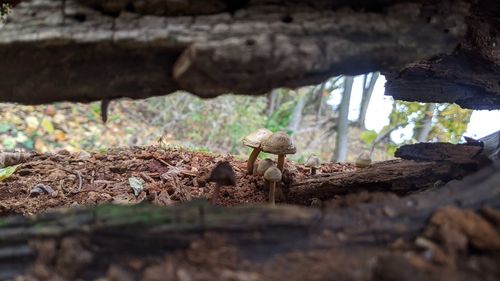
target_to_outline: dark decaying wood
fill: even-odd
[[[483,149],[481,145],[456,144],[446,143],[418,143],[411,145],[404,145],[397,149],[394,156],[404,159],[426,161],[447,161],[464,164],[477,162],[476,158],[480,155]]]
[[[290,185],[287,191],[287,196],[290,202],[302,204],[308,204],[314,197],[323,200],[328,200],[340,195],[365,191],[371,192],[388,191],[401,195],[412,193],[436,187],[454,179],[459,179],[477,170],[481,167],[491,163],[487,155],[481,155],[483,148],[480,144],[475,145],[442,143],[417,143],[419,144],[401,146],[394,155],[403,159],[375,163],[365,169],[349,172],[330,174],[316,175],[304,180],[298,180]]]
[[[425,102],[454,102],[465,108],[486,109],[497,108],[500,104],[500,84],[498,80],[500,76],[500,17],[500,1],[478,1],[472,14],[467,17],[468,31],[464,39],[451,54],[438,54],[433,57],[407,65],[401,71],[390,73],[383,73],[387,76],[386,93],[397,99]]]
[[[463,163],[440,161],[441,162],[425,161],[420,162],[409,160],[392,160],[373,164],[368,168],[356,171],[333,174],[320,174],[310,178],[292,183],[287,190],[287,197],[291,203],[302,204],[308,204],[312,198],[317,198],[323,200],[328,200],[334,198],[339,195],[366,191],[371,192],[392,192],[400,195],[404,195],[436,187],[444,183],[454,179],[459,179],[468,174],[477,170],[478,166],[477,162],[471,161]]]
[[[301,207],[283,206],[273,207],[264,205],[232,208],[221,208],[210,206],[201,200],[168,208],[157,207],[150,205],[124,206],[103,206],[92,209],[62,211],[28,218],[19,216],[0,219],[0,278],[5,279],[28,271],[39,276],[45,274],[58,274],[69,280],[79,277],[85,280],[92,280],[105,274],[111,264],[122,264],[139,258],[141,262],[154,263],[166,255],[193,247],[192,243],[210,235],[219,235],[242,256],[253,263],[248,269],[260,274],[273,275],[262,269],[264,262],[276,264],[284,260],[291,265],[299,260],[297,253],[306,252],[311,255],[333,251],[352,261],[363,261],[358,268],[348,269],[354,272],[373,272],[381,268],[364,263],[370,256],[380,263],[388,253],[390,243],[412,242],[422,231],[432,213],[444,206],[453,206],[475,210],[488,205],[486,210],[494,215],[500,208],[500,163],[496,162],[462,181],[449,184],[439,189],[384,202],[363,204],[355,208],[327,209],[322,210]],[[487,228],[491,241],[479,241],[479,245],[498,245],[498,237]],[[175,259],[181,264],[193,258],[188,256],[181,256]],[[201,266],[191,273],[215,270]],[[317,260],[318,263],[328,267],[328,260]],[[385,279],[363,279],[359,277],[350,280],[389,280]],[[467,268],[453,267],[455,271],[467,271]],[[38,253],[36,267],[30,267]],[[478,280],[477,271],[475,276],[465,275],[474,280]],[[393,272],[388,269],[382,272],[389,275]],[[193,253],[200,256],[203,252]],[[298,270],[292,267],[286,270]],[[479,276],[486,276],[484,271]],[[292,250],[297,254],[290,254]]]
[[[412,145],[404,145],[397,149],[395,156],[400,158],[412,160],[439,161],[449,161],[457,163],[465,163],[476,162],[486,164],[491,160],[495,160],[499,158],[500,144],[500,130],[477,140],[466,137],[467,144],[435,143],[420,143]]]
[[[471,108],[498,108],[499,45],[497,17],[498,1],[482,0],[473,2],[458,0],[436,1],[326,1],[226,1],[216,0],[191,2],[172,0],[163,1],[45,0],[26,0],[17,5],[0,31],[0,101],[28,103],[45,103],[63,100],[80,101],[106,100],[121,97],[141,98],[168,94],[176,90],[186,90],[205,98],[229,92],[237,94],[262,94],[274,88],[284,86],[292,87],[319,83],[338,74],[359,74],[380,69],[389,75],[388,93],[400,99],[425,101],[456,102]],[[422,67],[415,70],[417,61]]]

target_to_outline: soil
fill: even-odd
[[[406,199],[390,192],[370,192],[360,189],[356,191],[349,189],[350,193],[336,196],[327,201],[311,200],[311,207],[320,207],[322,211],[306,208],[296,209],[297,214],[303,210],[322,215],[322,220],[328,220],[331,227],[319,228],[319,224],[307,224],[307,231],[301,232],[298,227],[267,230],[249,227],[248,234],[238,227],[207,230],[199,235],[185,231],[167,235],[182,236],[186,246],[172,246],[174,239],[162,244],[156,240],[136,242],[136,238],[153,236],[135,236],[133,227],[128,230],[131,237],[113,232],[94,231],[88,226],[81,232],[33,238],[26,242],[37,254],[16,280],[81,280],[122,281],[135,280],[151,281],[162,280],[319,280],[499,280],[500,240],[500,212],[495,208],[484,205],[476,210],[457,207],[443,206],[425,218],[410,236],[402,235],[412,227],[405,222],[418,223],[418,215],[400,215],[402,208],[410,208],[409,201],[421,206],[430,205],[427,201],[410,200],[401,208],[391,203]],[[266,202],[268,191],[260,177],[246,174],[246,162],[230,156],[155,147],[135,147],[92,153],[82,152],[74,154],[61,150],[55,153],[36,154],[20,165],[12,176],[0,182],[0,218],[12,214],[32,215],[46,212],[55,208],[94,206],[105,203],[132,204],[148,202],[164,207],[199,198],[209,199],[215,187],[208,179],[214,166],[221,161],[228,161],[235,173],[236,186],[222,186],[216,205],[231,206]],[[287,161],[283,180],[285,196],[281,203],[298,202],[286,191],[292,184],[328,174],[348,175],[363,173],[351,164],[322,164],[319,175],[312,176],[306,167]],[[378,225],[368,220],[379,217],[375,211],[366,217],[360,217],[364,206],[377,206],[387,219]],[[20,223],[14,223],[14,229],[4,228],[3,236],[12,238],[9,231],[20,231]],[[134,181],[140,182],[144,189],[136,196],[132,187]],[[253,254],[252,249],[265,245],[265,256]],[[349,210],[352,214],[345,229],[339,227]],[[394,235],[381,231],[394,221]],[[8,273],[11,267],[1,265],[7,259],[0,257],[0,270]],[[23,259],[14,257],[9,262],[15,265],[27,263]],[[15,253],[16,245],[11,246],[5,253]],[[174,249],[161,251],[166,244]],[[266,217],[256,216],[262,224]],[[293,217],[292,221],[298,223],[300,216]],[[21,242],[22,238],[4,241]],[[103,224],[105,220],[96,220],[95,224]],[[137,245],[129,249],[122,245]],[[134,243],[126,244],[127,239],[132,239]]]
[[[31,215],[57,208],[92,206],[105,203],[122,204],[135,204],[145,201],[166,206],[199,198],[210,198],[216,183],[208,182],[211,170],[218,161],[229,161],[236,175],[236,186],[223,186],[216,204],[226,206],[266,202],[268,198],[268,191],[260,177],[246,174],[246,162],[233,157],[175,149],[164,149],[152,147],[137,147],[111,150],[104,153],[88,153],[84,151],[74,154],[62,149],[55,153],[36,154],[20,165],[12,176],[0,183],[0,216],[15,214]],[[284,179],[285,185],[294,181],[309,177],[309,168],[286,161]],[[346,163],[331,163],[322,165],[319,173],[335,173],[357,170],[353,165]],[[143,183],[143,191],[136,197],[128,181],[132,177],[139,178]],[[49,192],[39,192],[39,188],[51,190]],[[294,201],[292,197],[280,202]]]

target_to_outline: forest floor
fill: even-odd
[[[355,188],[320,203],[291,197],[287,190],[290,182],[309,184],[321,178],[338,179],[349,184],[343,176],[362,183],[355,175],[367,176],[375,185],[398,173],[393,181],[401,184],[401,178],[406,178],[418,185],[421,180],[434,181],[441,173],[421,162],[393,160],[377,163],[363,170],[348,163],[324,163],[317,175],[312,176],[306,167],[287,160],[284,175],[285,199],[277,203],[304,202],[309,208],[288,207],[272,208],[266,204],[268,193],[261,178],[246,174],[246,162],[230,156],[151,146],[115,149],[104,152],[87,152],[71,153],[63,149],[53,153],[36,153],[18,166],[14,174],[0,182],[0,218],[21,213],[27,221],[11,220],[0,221],[0,259],[0,280],[18,270],[24,275],[14,280],[101,280],[105,281],[132,280],[197,280],[419,280],[499,280],[500,274],[500,212],[484,204],[481,210],[466,207],[478,191],[478,202],[497,202],[498,192],[491,188],[472,190],[459,186],[459,191],[445,190],[444,183],[451,180],[459,185],[463,173],[453,173],[461,164],[455,164],[443,181],[426,191],[417,189],[408,196],[387,191],[367,192]],[[223,209],[236,216],[225,216],[215,207],[207,207],[206,230],[200,232],[191,217],[194,205],[178,203],[211,197],[215,184],[208,181],[211,170],[220,161],[229,161],[236,175],[236,187],[223,186],[216,206],[246,205],[251,209]],[[78,217],[65,212],[50,216],[51,223],[44,227],[43,218],[37,225],[37,216],[59,208],[90,207],[104,204],[135,205],[128,215],[123,214],[129,207],[101,214],[98,208],[93,210],[93,219],[78,228],[82,232],[60,234],[57,229],[65,229],[65,213],[73,226],[80,224]],[[141,218],[141,212],[176,216],[176,210],[181,211],[180,222],[164,220],[153,226],[129,223]],[[21,243],[28,243],[38,254],[36,259],[11,258],[9,254],[20,255],[13,249]],[[424,167],[418,179],[404,173],[420,166]],[[140,201],[171,208],[148,209],[149,204],[141,208]],[[115,225],[113,219],[125,217],[124,227]],[[135,196],[132,186],[144,188]],[[462,202],[463,207],[453,207],[451,202]],[[22,226],[28,229],[27,234],[18,234]],[[389,169],[390,165],[400,167],[400,171]],[[27,235],[27,242],[19,242],[23,236]],[[385,181],[382,186],[391,186]]]
[[[216,184],[208,181],[211,170],[218,161],[229,161],[236,175],[236,186],[223,186],[216,205],[229,206],[267,202],[268,192],[261,177],[246,174],[246,162],[227,156],[177,149],[163,149],[151,146],[144,148],[137,147],[110,150],[105,153],[89,153],[85,152],[71,153],[65,150],[60,150],[56,153],[35,154],[26,162],[21,164],[13,175],[0,183],[0,216],[15,214],[31,215],[57,208],[66,207],[94,206],[105,203],[120,204],[135,204],[146,201],[159,205],[167,206],[182,202],[190,201],[195,198],[209,198]],[[309,168],[286,161],[286,177],[298,180],[309,177]],[[319,174],[352,171],[357,169],[352,164],[344,163],[322,164]],[[132,177],[140,180],[143,190],[136,197],[129,181]],[[293,198],[286,198],[284,204],[287,199],[294,202]]]

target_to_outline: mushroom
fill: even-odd
[[[271,185],[269,192],[269,200],[273,206],[274,204],[275,206],[275,200],[276,184],[281,181],[282,177],[282,173],[281,172],[276,166],[272,166],[265,171],[264,175],[264,179],[272,184]]]
[[[266,170],[271,167],[275,165],[275,162],[272,160],[268,158],[261,160],[257,166],[256,171],[255,169],[254,174],[256,174],[259,176],[263,176]],[[268,185],[268,180],[267,182],[264,178],[264,185],[267,189]]]
[[[317,208],[321,208],[323,203],[322,202],[319,198],[314,197],[314,198],[311,199],[311,207]]]
[[[256,161],[253,165],[253,170],[252,174],[256,174],[257,172],[258,164],[261,163]]]
[[[243,138],[243,144],[246,146],[253,148],[253,149],[249,157],[247,164],[247,172],[250,176],[251,175],[253,171],[253,167],[256,160],[261,150],[261,143],[272,135],[272,133],[269,129],[261,128]]]
[[[262,160],[260,160],[256,170],[256,174],[260,176],[263,176],[266,170],[276,164],[275,163],[272,159],[267,158]]]
[[[273,154],[278,155],[277,163],[277,167],[282,173],[283,171],[284,163],[286,154],[296,154],[296,148],[293,144],[291,139],[285,132],[281,131],[273,134],[267,139],[263,141],[262,146],[262,151]]]
[[[215,182],[216,184],[214,192],[213,192],[210,200],[211,204],[215,204],[218,198],[221,186],[236,186],[236,181],[235,174],[231,166],[228,161],[219,161],[216,165],[212,170],[210,175],[208,179],[209,182]]]
[[[364,168],[368,167],[371,163],[372,160],[371,159],[369,154],[365,152],[363,153],[361,153],[356,160],[355,165],[359,168]]]
[[[316,173],[316,169],[319,169],[320,167],[320,160],[318,157],[314,156],[310,156],[308,160],[306,161],[305,166],[311,169],[310,170],[311,175],[315,175]]]

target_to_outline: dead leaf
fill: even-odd
[[[130,177],[128,180],[129,184],[133,190],[135,196],[139,196],[139,194],[143,191],[144,187],[143,188],[144,182],[142,179],[135,177]]]
[[[11,166],[0,169],[0,181],[4,181],[2,180],[6,179],[12,175],[16,170],[19,165],[14,165],[16,166]]]

